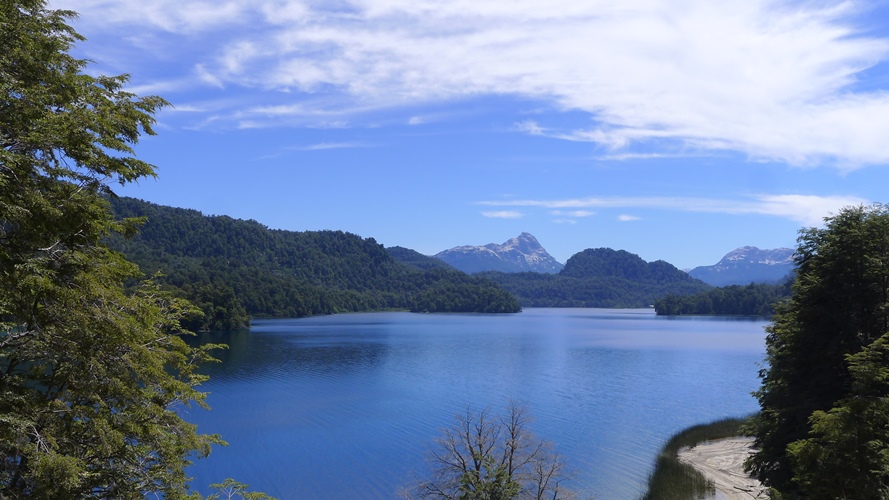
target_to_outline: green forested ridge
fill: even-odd
[[[398,261],[403,263],[423,270],[434,269],[455,269],[451,265],[439,259],[422,254],[414,250],[398,246],[387,247],[387,250],[392,257]]]
[[[298,232],[270,229],[257,222],[240,220],[225,216],[206,216],[195,210],[166,207],[130,198],[115,198],[110,202],[117,217],[145,217],[145,223],[133,238],[115,237],[109,242],[148,273],[162,272],[161,282],[175,288],[202,308],[205,314],[190,326],[200,329],[228,329],[244,325],[248,317],[292,317],[394,308],[434,312],[517,312],[519,308],[516,299],[493,282],[444,267],[432,267],[415,258],[416,264],[398,262],[382,245],[371,239],[340,231],[314,231]]]
[[[760,450],[748,460],[749,469],[784,498],[831,498],[872,499],[889,497],[889,207],[882,205],[849,207],[826,219],[824,227],[801,230],[796,253],[797,273],[791,298],[780,305],[766,333],[767,365],[761,372],[762,386],[756,394],[762,410],[751,427]]]
[[[746,316],[770,316],[774,313],[777,302],[790,296],[792,280],[777,284],[753,283],[745,286],[735,285],[715,288],[691,295],[682,295],[670,294],[654,302],[657,315],[723,315]]]
[[[485,272],[475,274],[497,282],[517,296],[523,307],[647,307],[654,304],[655,300],[669,294],[686,295],[709,289],[709,285],[690,277],[686,273],[663,261],[647,262],[636,255],[623,250],[600,248],[584,250],[572,256],[558,274]]]

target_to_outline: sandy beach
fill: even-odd
[[[680,460],[693,466],[700,471],[715,484],[717,492],[712,498],[719,500],[739,500],[766,499],[767,495],[764,488],[759,481],[748,476],[743,469],[744,460],[752,453],[752,446],[753,438],[743,437],[735,437],[702,443],[694,447],[681,450],[678,455]]]

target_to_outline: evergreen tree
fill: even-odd
[[[192,456],[206,454],[218,437],[197,434],[194,426],[180,419],[174,407],[191,403],[203,404],[203,395],[194,388],[203,379],[193,370],[208,357],[207,351],[190,349],[180,338],[179,318],[190,308],[147,282],[128,294],[122,284],[138,276],[138,268],[99,243],[108,233],[133,231],[135,222],[114,220],[102,195],[109,195],[109,182],[127,183],[154,174],[153,166],[134,157],[133,146],[143,133],[152,134],[153,114],[167,103],[158,97],[138,97],[123,90],[127,76],[91,76],[85,72],[87,62],[68,54],[74,43],[82,38],[66,23],[75,13],[48,9],[44,0],[8,0],[0,3],[0,498],[142,498],[153,492],[172,499],[188,495],[184,470]]]
[[[768,367],[761,372],[762,386],[757,395],[762,411],[754,426],[760,450],[748,463],[749,468],[767,484],[786,494],[813,498],[842,497],[849,498],[876,498],[863,493],[826,494],[822,487],[825,481],[840,484],[882,484],[886,478],[887,450],[885,442],[886,399],[889,395],[885,381],[888,375],[882,337],[889,332],[889,208],[882,205],[847,208],[826,219],[825,228],[811,228],[801,232],[796,257],[798,269],[792,297],[778,308],[766,340]],[[855,432],[839,440],[839,429]],[[868,492],[880,489],[867,486]]]

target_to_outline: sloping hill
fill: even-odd
[[[585,250],[572,256],[558,275],[535,273],[502,273],[490,272],[476,274],[492,279],[517,296],[523,307],[650,307],[658,299],[669,294],[686,295],[710,289],[709,285],[695,279],[665,261],[646,262],[637,255],[621,250],[599,248]]]
[[[440,268],[424,269],[399,262],[376,240],[340,231],[316,231],[296,232],[270,229],[255,221],[238,220],[225,216],[206,216],[197,211],[161,206],[130,198],[111,199],[112,209],[118,218],[145,217],[146,221],[139,234],[128,240],[116,236],[108,242],[111,247],[122,252],[149,274],[160,271],[165,275],[161,280],[201,306],[206,315],[199,328],[234,328],[244,323],[237,312],[241,308],[244,317],[294,317],[352,311],[364,311],[394,308],[422,311],[475,312],[514,312],[520,310],[515,298],[494,283],[450,269]],[[437,300],[436,291],[450,299],[445,301]],[[233,318],[223,313],[234,310]]]
[[[434,257],[428,256],[414,250],[398,246],[387,247],[388,253],[396,260],[402,263],[422,270],[439,269],[455,269],[445,262]]]

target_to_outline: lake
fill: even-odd
[[[660,318],[650,309],[529,309],[513,315],[426,314],[394,312],[351,314],[300,319],[256,320],[249,332],[201,334],[195,341],[228,343],[231,349],[217,353],[222,362],[206,369],[212,379],[204,385],[212,412],[195,408],[182,412],[202,433],[220,433],[230,446],[216,447],[209,458],[197,462],[189,471],[198,490],[229,476],[280,499],[396,498],[398,489],[424,475],[429,445],[467,408],[500,410],[511,400],[525,402],[534,420],[530,426],[536,436],[552,442],[576,475],[568,486],[584,498],[591,495],[600,500],[635,498],[641,494],[658,450],[669,436],[685,427],[725,417],[743,416],[758,410],[751,392],[758,388],[757,372],[764,357],[764,320],[700,317]]]

